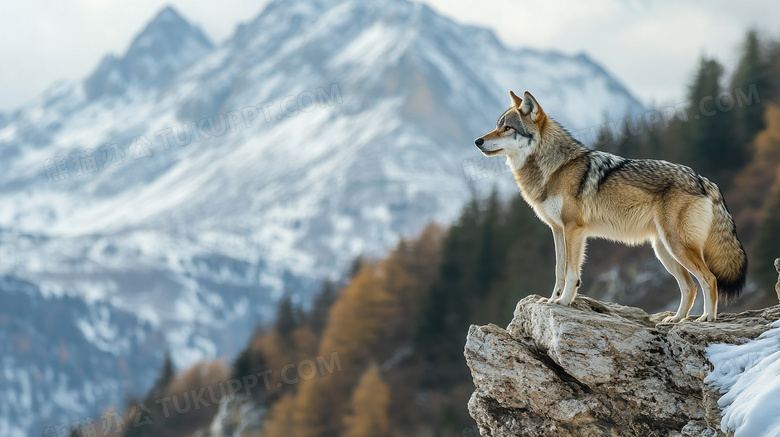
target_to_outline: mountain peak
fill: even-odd
[[[180,15],[176,9],[169,5],[167,5],[162,9],[152,21],[151,23],[158,22],[178,21],[186,23],[186,20]]]
[[[198,27],[191,24],[185,19],[171,6],[166,6],[155,16],[133,40],[128,50],[122,58],[118,58],[113,55],[106,56],[92,75],[86,79],[84,85],[88,99],[94,99],[107,94],[112,95],[122,94],[131,85],[135,84],[147,89],[161,88],[168,83],[173,76],[213,49],[213,45]]]

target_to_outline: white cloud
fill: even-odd
[[[728,67],[736,61],[739,45],[747,28],[754,25],[776,38],[780,24],[780,2],[769,0],[735,2],[726,0],[665,2],[633,0],[593,0],[586,2],[574,0],[539,1],[521,0],[424,0],[439,11],[460,21],[492,27],[504,42],[510,46],[561,50],[567,53],[585,52],[603,65],[646,102],[675,102],[684,98],[684,90],[702,53],[715,56]],[[0,110],[6,110],[17,107],[37,95],[50,84],[59,78],[78,79],[87,75],[107,52],[122,53],[133,37],[158,10],[170,3],[190,20],[200,25],[211,38],[219,42],[228,37],[238,23],[251,20],[267,1],[225,0],[220,2],[140,0],[31,0],[23,2],[4,2],[0,7],[0,27],[5,37],[0,42],[0,59],[4,60],[0,73]]]

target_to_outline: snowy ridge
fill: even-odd
[[[533,91],[547,111],[571,129],[587,127],[643,109],[630,93],[587,57],[504,47],[489,30],[457,24],[422,4],[396,0],[367,3],[355,0],[289,1],[276,0],[217,48],[171,8],[164,9],[134,40],[124,55],[107,57],[85,81],[55,83],[38,98],[0,121],[0,160],[9,164],[0,176],[0,272],[35,285],[42,299],[73,299],[100,310],[88,325],[72,323],[93,349],[122,359],[130,350],[112,340],[118,331],[111,313],[128,314],[162,334],[181,367],[199,359],[236,353],[258,321],[271,316],[274,302],[287,291],[304,300],[322,278],[339,276],[357,254],[380,254],[404,235],[414,235],[433,219],[446,224],[454,218],[472,191],[488,191],[495,183],[507,193],[517,191],[510,177],[498,177],[473,183],[464,172],[464,159],[480,158],[472,140],[491,128],[508,104],[508,89]],[[60,405],[40,413],[45,418],[69,417],[82,409]],[[145,387],[156,364],[151,358],[134,386]],[[106,393],[89,402],[92,408],[107,405]]]

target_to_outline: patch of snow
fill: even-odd
[[[712,384],[725,394],[717,401],[722,413],[721,429],[725,434],[730,430],[734,431],[734,437],[780,437],[780,417],[777,413],[780,409],[780,329],[771,329],[752,341],[740,345],[726,344],[712,344],[707,349],[707,357],[714,367],[704,381]],[[772,324],[773,328],[780,328],[780,320]]]

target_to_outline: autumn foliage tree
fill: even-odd
[[[296,402],[295,395],[290,392],[284,394],[278,401],[273,404],[265,420],[262,435],[265,437],[289,437],[292,431],[295,427],[294,417],[293,417],[296,406]]]
[[[401,241],[385,260],[378,262],[365,262],[335,303],[329,315],[327,326],[320,345],[318,356],[328,356],[337,353],[345,371],[330,374],[300,383],[294,415],[295,427],[289,435],[297,437],[339,436],[344,430],[344,418],[348,410],[350,397],[363,370],[374,360],[381,362],[390,359],[401,345],[409,344],[413,331],[407,321],[419,311],[420,294],[428,287],[433,277],[437,263],[441,230],[437,225],[427,227],[417,241]]]
[[[765,120],[766,126],[764,130],[758,133],[754,139],[755,151],[753,159],[736,176],[732,189],[726,193],[727,200],[737,223],[739,234],[746,246],[751,256],[754,246],[762,241],[757,236],[761,221],[767,218],[771,198],[770,189],[777,183],[780,166],[780,107],[770,103],[766,106]]]
[[[417,240],[400,242],[388,258],[380,262],[361,261],[358,271],[352,275],[350,283],[339,295],[329,312],[318,350],[317,356],[331,356],[335,351],[345,371],[324,375],[295,385],[295,397],[288,396],[273,406],[265,427],[266,435],[275,435],[283,430],[294,436],[315,436],[338,435],[343,431],[345,414],[349,411],[350,397],[362,369],[367,366],[371,358],[388,359],[396,352],[399,346],[408,342],[414,328],[404,321],[419,310],[420,294],[431,280],[437,262],[441,229],[434,225],[427,228]],[[315,302],[329,302],[333,293],[325,287]],[[317,311],[314,307],[308,317],[313,321]],[[308,326],[317,326],[318,322]]]
[[[363,374],[352,396],[350,411],[345,418],[345,430],[342,437],[384,437],[388,435],[389,427],[388,417],[389,393],[389,388],[382,379],[379,368],[376,364],[372,364]]]

